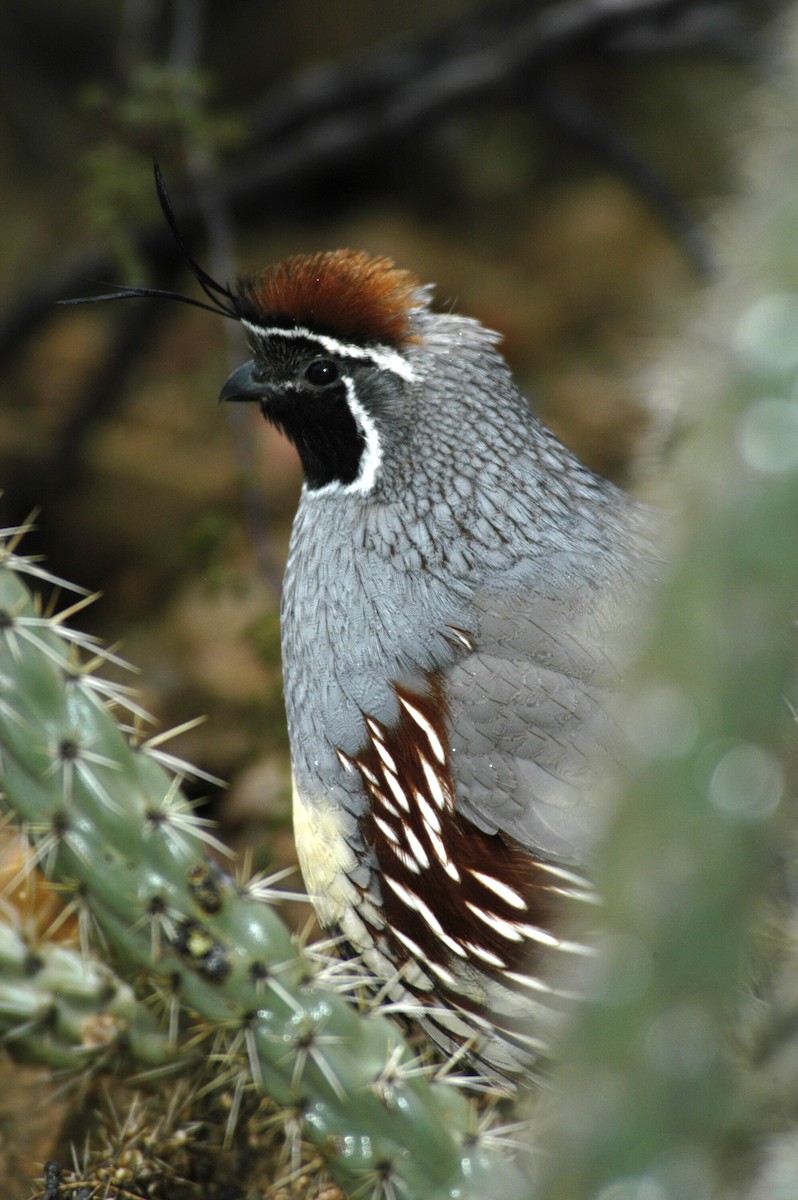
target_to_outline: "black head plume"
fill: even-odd
[[[111,284],[115,291],[94,296],[60,300],[61,305],[70,306],[136,298],[160,298],[173,300],[207,310],[234,320],[241,319],[236,298],[231,289],[216,282],[191,256],[180,233],[160,168],[156,161],[153,166],[157,194],[161,208],[181,256],[197,280],[210,303],[163,289],[144,287],[131,287]]]

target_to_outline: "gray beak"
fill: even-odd
[[[221,389],[219,401],[255,401],[261,399],[266,391],[264,384],[256,379],[255,374],[256,365],[253,359],[239,366],[228,378]]]

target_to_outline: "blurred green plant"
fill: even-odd
[[[616,818],[605,841],[595,877],[605,900],[594,996],[571,1032],[557,1081],[551,1170],[542,1193],[545,1200],[670,1200],[677,1197],[708,1200],[746,1193],[746,1176],[762,1153],[762,1124],[750,1106],[744,1064],[734,1064],[729,1048],[752,973],[766,896],[779,893],[786,913],[795,911],[781,875],[795,876],[788,849],[794,846],[795,778],[790,766],[796,746],[795,709],[788,702],[796,683],[795,617],[798,598],[798,151],[796,45],[793,37],[787,74],[762,94],[747,163],[746,192],[722,231],[726,266],[709,296],[707,316],[688,331],[685,344],[661,368],[680,413],[681,447],[670,468],[669,505],[680,509],[678,550],[658,592],[642,656],[621,714],[633,746]],[[791,1020],[778,1029],[776,1010],[770,1009],[771,1036],[790,1042],[798,998],[792,981]],[[769,1129],[795,1129],[794,1098],[770,1115]],[[790,915],[781,921],[780,955],[796,963]],[[787,1188],[779,1196],[798,1195],[795,1164]],[[767,1011],[771,1001],[761,992],[757,1004]]]
[[[225,154],[242,149],[248,137],[244,117],[218,107],[212,75],[205,70],[144,61],[130,69],[124,87],[92,83],[83,88],[79,101],[88,116],[91,137],[78,165],[83,178],[84,203],[90,223],[109,248],[124,279],[146,281],[145,264],[136,251],[130,231],[152,220],[152,162],[159,159],[168,164],[173,178],[192,161],[200,161],[210,171]]]

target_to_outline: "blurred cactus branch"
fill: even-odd
[[[798,594],[798,345],[798,224],[796,134],[798,9],[783,39],[784,66],[773,86],[761,90],[746,121],[741,198],[718,226],[721,270],[681,348],[661,363],[659,384],[671,394],[681,429],[668,469],[666,498],[680,516],[679,547],[656,598],[644,650],[620,715],[633,738],[619,805],[595,873],[605,904],[594,1001],[581,1009],[558,1068],[551,1164],[540,1200],[585,1200],[589,1197],[694,1196],[774,1200],[798,1195],[798,1159],[795,1154],[796,968],[795,904],[796,598]]]

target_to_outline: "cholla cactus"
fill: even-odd
[[[107,653],[65,623],[85,599],[55,617],[43,615],[20,578],[20,570],[48,578],[43,570],[16,553],[17,531],[9,531],[0,560],[0,745],[5,806],[24,827],[31,845],[30,862],[62,885],[86,930],[99,933],[121,978],[147,983],[163,996],[175,1023],[180,1010],[196,1014],[217,1034],[226,1066],[219,1073],[236,1087],[252,1082],[283,1108],[286,1122],[319,1148],[330,1172],[343,1186],[390,1197],[521,1196],[529,1190],[522,1174],[496,1146],[499,1139],[452,1080],[415,1060],[396,1026],[375,1011],[363,1016],[338,991],[324,982],[332,972],[323,953],[299,952],[272,905],[269,881],[229,877],[204,855],[203,843],[216,841],[180,790],[185,766],[167,758],[157,746],[126,736],[109,710],[114,706],[136,710],[135,699],[94,673]],[[168,1057],[168,1046],[142,1014],[129,990],[113,983],[121,998],[113,1012],[137,1056],[146,1062]],[[83,991],[96,999],[99,967],[53,948],[49,953],[50,973],[80,980]],[[64,1044],[79,1036],[74,1011],[76,985],[65,990],[58,1035]],[[19,1007],[17,1032],[30,1023],[30,1008]],[[9,934],[7,957],[24,953]]]
[[[100,960],[46,939],[28,939],[12,910],[5,922],[0,922],[0,1038],[19,1055],[56,1068],[73,1070],[83,1065],[103,1065],[113,1067],[114,1060],[131,1060],[141,1066],[165,1066],[174,1060],[175,1052],[167,1033],[161,1029],[155,1015],[136,998],[131,987],[122,981]]]

